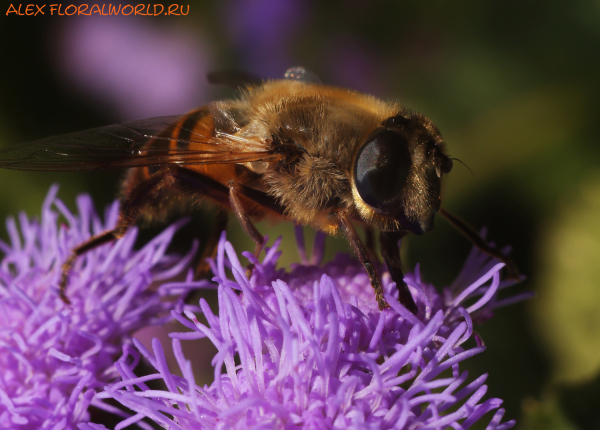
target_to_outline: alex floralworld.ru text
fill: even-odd
[[[151,16],[168,15],[188,15],[189,11],[189,5],[183,5],[173,4],[166,6],[159,4],[116,5],[108,4],[84,4],[79,5],[47,4],[40,5],[36,4],[10,4],[6,13],[7,17],[9,15],[27,16],[48,15],[70,16],[75,15],[133,15]]]

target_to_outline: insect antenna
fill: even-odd
[[[464,163],[464,162],[457,158],[450,158],[451,160],[456,161],[457,161],[466,167],[470,172],[473,176],[475,176],[473,171],[469,168],[469,166]]]

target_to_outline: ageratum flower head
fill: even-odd
[[[421,279],[419,269],[405,276],[419,310],[415,316],[398,302],[395,286],[387,274],[383,277],[389,309],[379,312],[367,274],[355,258],[340,254],[331,262],[322,266],[305,261],[288,272],[276,268],[278,240],[260,263],[249,253],[243,253],[255,266],[250,280],[233,247],[223,235],[213,267],[219,300],[218,313],[214,313],[203,299],[196,311],[203,314],[209,325],[201,324],[193,311],[173,312],[175,317],[192,332],[172,334],[174,352],[183,377],[169,371],[160,341],[153,339],[153,351],[146,350],[138,341],[137,348],[156,370],[154,374],[138,377],[133,373],[131,363],[137,360],[137,353],[131,349],[115,364],[123,381],[106,387],[100,397],[114,399],[136,413],[116,428],[123,428],[146,417],[168,429],[417,429],[467,428],[487,414],[488,429],[509,429],[515,421],[502,422],[504,411],[498,398],[484,399],[486,374],[469,379],[466,371],[460,369],[460,363],[486,349],[478,340],[466,343],[474,337],[473,319],[490,317],[492,309],[505,303],[496,300],[498,290],[511,284],[500,281],[499,272],[504,265],[476,251],[472,251],[457,281],[440,295],[434,287]],[[183,355],[180,341],[208,337],[218,350],[213,360],[214,382],[209,386],[200,387],[195,384],[190,362]],[[151,390],[145,382],[158,379],[163,380],[168,390]],[[313,263],[320,259],[322,245],[316,245],[317,255]],[[95,425],[81,425],[81,430],[101,428]]]
[[[7,221],[10,244],[0,241],[0,250],[4,255],[0,265],[0,429],[75,429],[80,421],[89,421],[88,407],[91,403],[106,409],[105,405],[94,398],[98,390],[118,376],[113,365],[115,358],[122,354],[122,344],[130,339],[132,332],[142,327],[163,322],[174,304],[161,300],[164,296],[187,289],[189,284],[167,284],[153,291],[150,287],[153,281],[170,278],[180,273],[191,257],[191,253],[183,258],[164,253],[178,225],[173,225],[137,252],[132,249],[137,233],[133,230],[115,244],[102,246],[78,258],[71,272],[67,293],[73,305],[67,307],[59,298],[57,289],[62,264],[73,248],[91,236],[115,225],[118,215],[118,202],[107,209],[105,223],[101,222],[88,196],[82,196],[77,200],[79,215],[72,214],[61,201],[55,198],[57,187],[52,187],[42,209],[41,221],[32,220],[23,214],[19,216],[20,232],[13,218]],[[66,219],[68,225],[56,226],[60,214]]]

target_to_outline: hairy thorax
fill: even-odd
[[[266,192],[277,199],[286,210],[287,215],[302,224],[308,224],[331,233],[337,228],[335,217],[329,216],[342,208],[359,216],[353,200],[350,177],[353,158],[357,146],[367,138],[365,131],[375,129],[382,119],[396,111],[397,105],[384,103],[368,96],[348,98],[348,90],[330,89],[324,92],[322,87],[315,86],[315,91],[308,91],[287,83],[275,92],[270,88],[248,93],[237,103],[236,116],[246,122],[238,133],[245,136],[257,136],[270,141],[273,146],[281,149],[282,159],[271,166],[250,165],[246,167],[261,173]]]

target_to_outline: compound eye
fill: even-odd
[[[389,128],[395,127],[400,129],[408,126],[411,124],[411,120],[401,115],[395,115],[397,116],[390,117],[383,121],[382,126]]]
[[[355,160],[354,171],[354,178],[357,191],[365,203],[375,208],[382,208],[401,194],[406,184],[412,161],[406,138],[395,131],[380,128],[371,135],[359,150]]]

